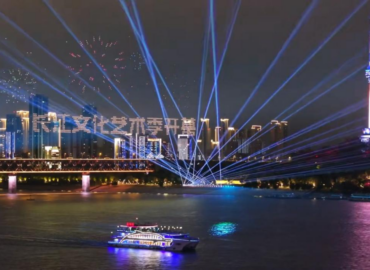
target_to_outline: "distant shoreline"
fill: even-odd
[[[89,194],[106,194],[129,193],[149,194],[180,195],[226,195],[245,194],[250,196],[261,195],[270,195],[276,193],[282,194],[283,193],[289,193],[302,194],[307,193],[302,191],[281,190],[265,189],[257,189],[238,187],[179,187],[165,186],[165,187],[141,185],[104,185],[100,186],[91,186]],[[58,194],[81,194],[82,192],[80,187],[68,185],[62,186],[40,186],[29,185],[25,186],[17,186],[17,195],[35,195]],[[0,190],[0,195],[6,195],[11,194],[4,188]],[[233,189],[233,193],[229,191]]]

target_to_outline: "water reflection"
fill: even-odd
[[[216,236],[222,236],[231,234],[235,232],[237,224],[229,222],[223,222],[212,225],[212,226],[210,230],[211,235]]]
[[[348,269],[369,269],[370,263],[369,242],[370,244],[370,204],[365,202],[351,203],[351,210],[349,218],[346,225],[345,229],[347,233],[344,238],[344,241],[347,245],[343,253],[342,258]]]
[[[175,269],[179,267],[182,263],[184,256],[195,256],[194,254],[190,254],[174,253],[168,251],[154,250],[137,249],[125,248],[120,248],[108,247],[108,254],[113,255],[116,261],[116,267],[123,267],[120,269],[127,269],[131,266],[142,266],[146,268],[163,269]]]

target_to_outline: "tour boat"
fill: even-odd
[[[190,237],[189,234],[181,232],[182,227],[163,226],[159,226],[156,224],[147,224],[149,223],[142,224],[129,222],[124,225],[118,225],[117,227],[116,234],[112,235],[113,240],[107,242],[109,246],[129,248],[156,249],[170,251],[176,251],[178,252],[195,250],[196,247],[199,242],[199,238]]]

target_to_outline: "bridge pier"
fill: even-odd
[[[90,175],[88,174],[82,174],[82,192],[89,192],[90,188]]]
[[[17,189],[17,176],[15,175],[9,175],[8,178],[8,193],[12,193],[12,194],[16,193]]]

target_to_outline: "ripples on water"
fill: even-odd
[[[185,195],[169,196],[128,194],[55,195],[33,196],[36,201],[27,201],[25,196],[0,196],[0,269],[133,269],[331,269],[370,269],[370,204],[341,201],[279,200],[257,199],[247,190],[228,189],[224,195],[212,196]],[[200,237],[201,241],[195,253],[174,253],[148,250],[109,248],[105,244],[117,224],[133,221],[137,216],[142,221],[151,221],[166,225],[182,226],[192,235]]]

